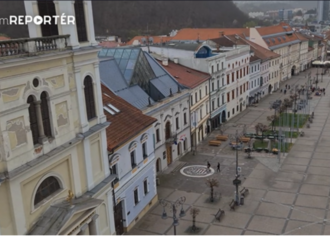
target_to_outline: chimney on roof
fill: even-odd
[[[174,58],[173,61],[175,64],[178,64],[178,58]]]
[[[167,58],[163,58],[162,63],[163,66],[168,66],[168,59]]]
[[[219,34],[220,32],[220,37],[224,36],[224,31],[220,31]]]
[[[118,37],[118,43],[121,44],[121,37]]]

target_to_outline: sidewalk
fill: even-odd
[[[325,75],[321,88],[326,88],[326,96],[313,99],[315,118],[309,129],[304,129],[305,136],[297,138],[295,143],[289,153],[278,162],[278,157],[271,154],[262,153],[258,154],[252,154],[253,158],[249,160],[243,151],[238,151],[238,166],[242,168],[241,176],[242,184],[239,188],[245,187],[250,190],[244,201],[244,205],[240,206],[234,211],[230,211],[229,204],[234,196],[235,187],[232,182],[236,172],[236,153],[225,143],[218,147],[208,146],[208,140],[215,137],[220,131],[214,132],[198,146],[196,155],[189,153],[180,160],[188,165],[206,165],[206,161],[210,161],[212,167],[216,172],[216,165],[219,161],[221,165],[221,173],[215,172],[210,178],[215,178],[219,180],[219,187],[215,187],[216,199],[214,203],[210,203],[210,190],[206,185],[206,178],[195,178],[182,175],[179,168],[186,165],[178,163],[177,167],[170,172],[160,175],[160,186],[157,187],[159,199],[173,201],[182,196],[187,197],[183,209],[187,211],[185,217],[179,219],[179,226],[177,226],[177,235],[320,235],[330,235],[330,215],[329,211],[330,203],[330,159],[329,155],[330,147],[330,101],[328,95],[330,91],[329,83],[330,77]],[[235,133],[237,129],[242,129],[244,123],[248,128],[248,132],[254,132],[253,126],[259,122],[266,122],[266,117],[274,112],[269,109],[269,102],[279,99],[283,99],[285,95],[279,91],[262,99],[257,108],[250,108],[235,117],[227,123],[228,133]],[[169,218],[164,221],[161,217],[163,210],[161,206],[155,205],[134,227],[128,235],[173,235],[171,211],[167,211]],[[192,222],[189,210],[192,206],[200,209],[200,213],[196,218],[196,225],[200,230],[196,233],[189,232]],[[305,82],[304,74],[300,74],[281,84],[281,88],[285,84],[301,84]],[[220,222],[213,217],[221,207],[225,212]]]

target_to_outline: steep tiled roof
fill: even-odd
[[[169,37],[153,36],[148,36],[148,37],[153,39],[153,43],[158,44],[164,42],[169,41],[173,39],[173,37]],[[142,44],[142,38],[147,38],[147,36],[135,36],[135,37],[131,39],[131,40],[126,43],[126,45],[133,45],[134,40],[135,41],[140,41],[138,42]]]
[[[233,29],[227,28],[185,28],[180,30],[179,30],[176,35],[171,37],[169,36],[164,37],[158,36],[148,36],[153,38],[153,43],[155,44],[159,44],[163,42],[174,40],[202,40],[202,41],[215,38],[219,38],[221,34],[221,32],[226,35],[235,34],[240,34],[244,33],[247,36],[249,36],[249,29],[245,28],[231,28]],[[141,43],[141,39],[147,37],[145,36],[137,36],[127,42],[127,45],[132,45],[135,40],[137,40]]]
[[[251,50],[254,52],[254,56],[255,56],[263,60],[266,60],[275,58],[280,57],[280,55],[257,44],[244,38],[242,35],[228,35],[230,36],[226,36],[232,40],[236,40],[234,41],[239,45],[250,45]],[[238,36],[238,40],[237,38]],[[252,61],[251,59],[250,61]]]
[[[119,113],[114,112],[115,114],[113,115],[106,110],[103,111],[107,118],[107,121],[111,123],[109,127],[106,129],[107,139],[107,144],[108,152],[132,138],[141,131],[145,129],[153,123],[157,121],[155,118],[145,115],[138,109],[134,107],[121,98],[117,96],[110,90],[102,84],[102,94],[103,106],[108,106],[108,103],[112,105],[120,111]]]
[[[237,43],[233,42],[236,41],[231,39],[226,35],[223,36],[218,38],[210,39],[212,41],[219,45],[219,46],[230,47],[234,46]]]
[[[3,40],[9,40],[11,39],[5,36],[0,36],[0,41]]]
[[[298,39],[302,41],[308,41],[309,39],[303,35],[297,32],[295,33]]]
[[[206,73],[195,70],[189,68],[173,62],[169,61],[168,65],[163,68],[168,71],[179,83],[189,88],[193,88],[196,87],[210,78],[210,75]]]
[[[120,46],[120,43],[119,43],[115,41],[103,41],[98,44],[102,47],[111,48],[112,48]]]
[[[236,34],[240,34],[244,33],[245,35],[249,36],[249,29],[245,28],[193,28],[185,28],[180,30],[179,30],[177,34],[173,37],[173,40],[198,40],[196,39],[202,40],[206,40],[210,39],[219,38],[222,34],[227,35]]]
[[[277,25],[264,27],[256,28],[260,35],[263,36],[279,33],[287,32],[289,31],[293,31],[291,27],[287,23],[283,22],[282,22]]]

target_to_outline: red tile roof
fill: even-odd
[[[291,31],[293,31],[291,27],[287,23],[283,22],[282,22],[278,24],[277,25],[264,27],[256,28],[260,35],[263,36],[269,35],[272,34],[281,33]],[[283,28],[286,27],[288,28]]]
[[[153,43],[158,44],[159,44],[163,42],[169,41],[173,39],[173,37],[169,37],[165,36],[167,37],[155,36],[148,36],[149,38],[153,38]],[[135,37],[131,39],[131,40],[126,43],[126,45],[133,45],[133,42],[137,40],[138,41],[142,44],[142,38],[147,38],[147,36],[135,36]]]
[[[249,29],[245,28],[185,28],[180,30],[179,30],[177,34],[173,37],[173,40],[197,40],[199,37],[199,40],[206,40],[211,39],[218,38],[222,35],[240,34],[244,33],[245,35],[249,36]]]
[[[110,104],[117,108],[120,112],[113,115],[104,110],[104,114],[106,115],[107,119],[111,124],[106,130],[107,138],[107,145],[108,151],[112,150],[128,141],[142,131],[157,121],[155,118],[145,115],[138,109],[134,107],[121,98],[117,96],[110,90],[102,84],[102,95],[103,105],[106,106]]]
[[[115,41],[103,41],[98,44],[101,46],[107,48],[112,48],[120,46],[120,43],[119,43]]]
[[[167,71],[181,84],[189,88],[194,88],[206,81],[211,77],[209,74],[186,67],[179,64],[177,64],[171,61],[170,60],[167,66],[163,66],[163,68]]]
[[[255,56],[252,56],[259,58],[263,60],[266,60],[275,58],[280,57],[280,55],[257,44],[249,40],[245,39],[243,35],[227,35],[226,37],[237,44],[238,45],[250,45],[251,50],[253,51]],[[253,60],[250,59],[250,61],[257,60],[256,58],[253,58]]]
[[[9,37],[1,36],[0,37],[0,41],[3,40],[10,40],[10,38]]]
[[[180,30],[179,30],[176,35],[171,37],[169,36],[164,37],[158,36],[148,36],[153,38],[153,43],[157,44],[168,41],[175,40],[197,40],[198,38],[201,40],[206,40],[215,38],[219,38],[221,34],[219,33],[222,33],[226,35],[233,34],[240,34],[244,33],[245,35],[249,36],[249,29],[245,28],[231,28],[233,29],[227,28],[185,28]],[[141,43],[141,39],[147,37],[145,36],[137,36],[127,42],[127,45],[132,45],[135,40],[137,40]]]
[[[303,35],[297,32],[295,33],[298,39],[302,41],[308,41],[309,39]]]

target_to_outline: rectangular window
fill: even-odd
[[[212,82],[212,93],[214,90],[214,82]]]
[[[221,68],[224,69],[224,63],[222,61],[221,66]]]
[[[225,96],[226,95],[222,94],[222,104],[226,103],[225,102]]]
[[[240,96],[242,93],[242,84],[240,87]]]
[[[156,139],[157,143],[160,142],[160,133],[159,129],[156,129]]]
[[[230,75],[228,73],[227,78],[227,86],[230,82]]]
[[[54,2],[52,1],[37,1],[38,6],[39,14],[41,17],[48,16],[52,16],[56,15],[56,11]],[[54,36],[59,34],[58,31],[58,27],[56,23],[55,25],[55,21],[54,18],[51,18],[50,24],[48,23],[42,24],[40,25],[41,31],[43,37],[50,36]]]
[[[236,79],[239,79],[239,71],[236,71]]]
[[[243,92],[245,92],[245,83],[243,86]]]
[[[214,73],[214,66],[212,64],[212,73]]]
[[[222,86],[225,86],[224,78],[222,78]]]
[[[134,191],[134,202],[136,206],[139,202],[138,192],[138,188],[137,187]]]
[[[86,24],[85,18],[84,3],[82,0],[76,0],[74,4],[75,11],[76,25],[77,33],[79,42],[83,42],[88,41],[87,37]]]
[[[227,96],[227,102],[230,102],[230,93],[228,91]]]
[[[142,153],[144,154],[142,154],[144,159],[148,157],[147,152],[147,142],[144,142],[142,145]]]
[[[193,96],[191,94],[190,100],[190,104],[192,107],[193,103]]]
[[[135,150],[130,153],[131,161],[131,165],[132,169],[136,167],[137,166],[135,158]]]
[[[149,191],[148,186],[148,181],[146,178],[143,183],[144,185],[144,195],[147,195]]]
[[[220,97],[217,98],[217,104],[219,108],[220,106]]]
[[[219,90],[220,86],[220,80],[218,78],[217,83],[217,87]]]
[[[195,102],[197,103],[198,102],[197,93],[196,91],[195,93]]]
[[[202,113],[202,107],[200,110],[200,118],[201,120],[203,116]]]
[[[217,64],[217,71],[219,71],[219,64]]]
[[[238,86],[236,89],[236,97],[238,97],[239,91]]]
[[[208,95],[208,88],[209,87],[205,86],[205,94]]]
[[[206,103],[205,107],[206,105],[206,114],[208,114],[208,105]]]
[[[234,82],[235,81],[234,76],[234,72],[232,72],[232,82]]]
[[[240,69],[240,78],[242,78],[242,69]]]
[[[232,99],[235,99],[235,92],[236,91],[232,90]]]
[[[215,108],[214,99],[212,102],[212,110],[216,109]]]
[[[187,115],[188,114],[184,113],[184,125],[188,124],[187,123]]]
[[[202,92],[200,88],[199,93],[199,97],[201,100],[202,96]]]
[[[185,152],[187,148],[186,144],[187,142],[186,138],[183,142],[183,148]]]
[[[112,165],[110,169],[111,176],[112,175],[117,174],[117,164],[113,165]]]
[[[178,131],[179,127],[179,118],[177,116],[176,121],[176,128]]]

